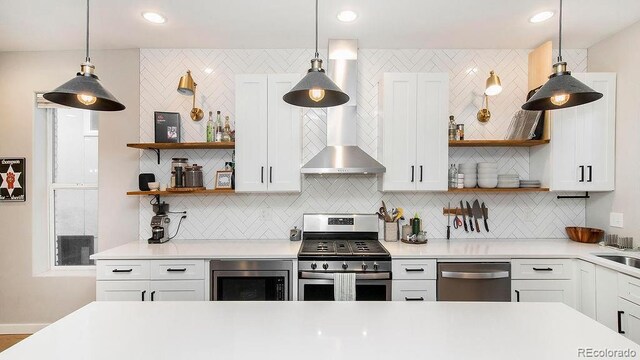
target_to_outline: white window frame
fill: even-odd
[[[48,247],[48,269],[54,274],[64,272],[76,272],[79,274],[88,271],[88,274],[95,274],[95,265],[68,265],[64,266],[56,265],[56,246],[55,223],[55,191],[68,189],[71,190],[98,190],[98,184],[68,183],[54,183],[54,175],[53,171],[54,155],[53,123],[47,113],[47,121],[46,136],[47,140],[46,159],[47,187],[47,211],[48,233],[47,239]],[[85,137],[98,137],[98,131],[91,131],[88,125],[85,125],[84,134]],[[94,111],[90,115],[92,118],[98,115]],[[57,111],[58,107],[50,110]],[[97,250],[96,246],[93,250]]]

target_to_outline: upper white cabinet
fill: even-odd
[[[615,155],[615,137],[616,73],[575,73],[575,77],[595,90],[604,94],[603,98],[592,103],[551,112],[551,142],[549,146],[531,149],[531,177],[541,179],[544,185],[548,185],[552,191],[614,191]]]
[[[236,173],[235,184],[237,192],[301,192],[301,180],[300,169],[302,153],[302,109],[286,104],[281,98],[301,79],[299,74],[259,74],[255,75],[236,75]]]
[[[386,172],[380,176],[379,186],[381,191],[446,191],[448,187],[447,180],[448,148],[447,126],[448,122],[449,82],[448,73],[385,73],[379,87],[380,105],[379,118],[378,157],[386,168]]]

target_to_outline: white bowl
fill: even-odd
[[[498,173],[497,169],[478,169],[477,173],[480,174],[495,174],[497,177]]]
[[[497,185],[497,178],[495,181],[479,179],[478,182],[478,186],[481,188],[495,188]]]
[[[150,190],[158,190],[160,187],[160,183],[158,182],[148,182],[148,186]]]
[[[497,169],[498,167],[496,163],[482,163],[478,164],[478,169]]]
[[[469,179],[465,178],[463,184],[464,184],[464,188],[472,188],[476,187],[477,183],[477,180],[475,179]]]

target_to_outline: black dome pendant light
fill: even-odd
[[[558,61],[553,67],[555,72],[549,76],[549,80],[522,106],[523,110],[541,111],[561,109],[581,105],[595,101],[603,97],[603,94],[595,91],[572,76],[570,71],[567,71],[567,63],[562,61],[562,15],[563,1],[560,0],[559,23],[559,52]]]
[[[316,0],[316,35],[315,58],[311,60],[311,67],[308,71],[307,75],[287,93],[283,96],[283,100],[292,105],[311,108],[321,108],[337,106],[349,102],[349,96],[345,93],[327,76],[322,68],[322,61],[319,57],[318,48],[318,0]]]
[[[81,109],[99,111],[120,111],[125,109],[125,106],[121,103],[107,90],[102,85],[98,77],[94,74],[95,66],[90,62],[89,49],[89,0],[87,0],[86,35],[86,57],[85,62],[81,64],[81,71],[76,74],[76,77],[61,85],[54,90],[43,95],[45,99],[58,104]]]

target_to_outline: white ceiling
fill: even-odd
[[[314,43],[314,0],[92,0],[91,47],[95,49],[134,48],[312,48]],[[530,48],[550,39],[557,40],[557,15],[546,23],[530,24],[527,19],[536,12],[551,9],[557,12],[558,0],[320,0],[320,47],[326,46],[327,38],[357,38],[361,48]],[[0,0],[0,51],[81,49],[84,45],[85,0]],[[640,20],[640,0],[565,0],[565,36],[563,46],[567,48],[585,48]],[[167,24],[157,25],[147,23],[140,14],[149,10],[160,12],[168,18]],[[360,15],[354,23],[340,23],[335,16],[342,9],[352,9]]]

